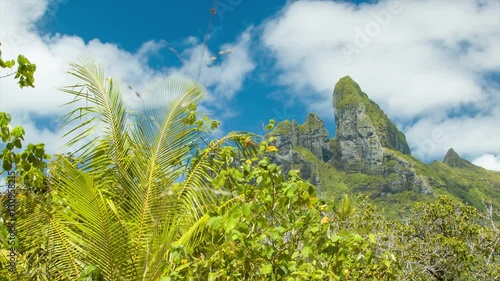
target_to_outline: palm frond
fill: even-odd
[[[345,220],[353,214],[355,210],[351,200],[348,195],[344,195],[343,197],[338,204],[337,203],[334,209],[337,215],[341,220]]]
[[[116,215],[115,211],[110,207],[106,182],[95,182],[92,174],[83,173],[66,160],[61,163],[60,169],[54,172],[54,184],[57,188],[57,192],[54,196],[54,200],[60,200],[68,211],[57,212],[55,216],[60,222],[60,227],[55,227],[59,236],[68,237],[72,244],[62,243],[64,247],[55,248],[59,251],[75,252],[74,262],[79,260],[86,264],[92,264],[101,269],[106,280],[119,280],[125,278],[131,270],[130,259],[128,253],[128,238],[127,229]],[[65,241],[58,237],[57,241]]]
[[[156,99],[166,99],[168,103],[167,108],[150,108],[145,114],[152,122],[144,122],[144,115],[137,118],[137,128],[132,133],[132,139],[134,146],[134,154],[138,160],[131,163],[130,168],[133,177],[128,177],[128,181],[136,179],[140,190],[132,188],[131,197],[141,200],[134,203],[138,222],[135,232],[135,243],[136,247],[134,258],[145,248],[145,242],[150,241],[149,237],[155,220],[166,215],[159,199],[162,192],[176,180],[183,170],[178,167],[190,154],[190,144],[196,141],[197,133],[196,127],[188,124],[184,120],[188,113],[188,106],[199,101],[203,95],[203,89],[194,83],[187,80],[173,79],[166,79],[159,82],[153,89]],[[134,185],[130,182],[123,184]],[[161,104],[165,102],[157,102]]]
[[[57,258],[54,264],[57,269],[74,272],[73,277],[98,268],[106,280],[156,280],[166,265],[166,258],[174,245],[183,245],[191,249],[203,241],[209,208],[218,204],[221,198],[209,183],[218,170],[217,154],[224,145],[231,142],[236,146],[238,156],[249,157],[256,149],[255,145],[242,144],[240,140],[254,136],[242,133],[232,133],[214,142],[200,154],[193,158],[194,148],[199,147],[203,134],[198,127],[185,122],[191,111],[192,105],[200,101],[204,94],[204,88],[189,80],[176,78],[161,79],[143,94],[148,102],[144,111],[134,114],[128,113],[120,92],[111,79],[106,79],[102,68],[87,59],[80,64],[72,64],[71,74],[82,80],[82,84],[64,88],[63,91],[75,97],[70,106],[85,101],[87,105],[77,107],[65,116],[66,136],[71,137],[67,144],[81,147],[79,157],[84,164],[75,165],[64,159],[58,162],[57,169],[51,170],[51,180],[54,188],[53,199],[58,205],[47,227],[53,248],[52,254]],[[96,137],[97,129],[102,130]]]
[[[119,89],[115,84],[112,79],[106,79],[104,75],[104,71],[102,67],[96,64],[90,59],[83,59],[80,64],[72,63],[70,74],[82,80],[83,84],[70,87],[65,87],[61,89],[62,91],[75,96],[75,100],[69,104],[72,104],[84,100],[91,104],[88,106],[81,106],[73,110],[66,116],[64,126],[70,126],[76,122],[66,135],[75,131],[81,131],[81,133],[68,141],[67,145],[73,145],[80,143],[81,147],[91,147],[83,151],[81,157],[84,162],[88,162],[94,159],[94,151],[92,148],[100,138],[88,140],[84,139],[95,134],[97,126],[102,129],[101,133],[105,135],[110,136],[109,141],[109,154],[108,159],[101,158],[101,162],[107,160],[116,165],[119,165],[122,158],[126,153],[127,137],[126,128],[126,121],[127,115],[123,98]],[[91,117],[86,122],[81,122],[81,117]],[[99,164],[107,165],[110,163],[100,162]]]
[[[256,136],[248,133],[234,132],[230,132],[229,134],[215,141],[205,149],[192,165],[186,179],[183,183],[184,187],[192,186],[196,186],[198,187],[206,185],[213,178],[216,168],[210,162],[210,156],[217,153],[220,148],[229,141],[237,147],[239,152],[245,157],[250,157],[256,153],[256,144],[251,144],[247,147],[243,147],[240,142],[243,139],[252,138]]]

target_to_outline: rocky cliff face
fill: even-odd
[[[294,147],[304,147],[308,149],[319,159],[326,162],[331,158],[332,154],[328,148],[328,132],[324,127],[324,123],[315,113],[310,113],[303,124],[298,125],[294,119],[292,122],[286,120],[278,124],[272,134],[276,139],[275,145],[279,148],[279,152],[275,156],[274,161],[282,167],[282,171],[287,174],[289,170],[295,167],[299,167],[303,178],[311,180],[314,184],[319,185],[319,180],[317,170],[312,164],[306,161],[298,152],[293,150]]]
[[[297,124],[295,120],[280,122],[272,133],[276,138],[276,145],[280,150],[273,160],[281,166],[285,173],[292,168],[300,168],[302,177],[320,185],[323,185],[318,167],[303,157],[293,147],[300,147],[308,149],[321,162],[326,163],[348,174],[360,173],[380,177],[384,179],[373,184],[380,194],[387,193],[396,193],[414,189],[420,193],[431,193],[430,189],[417,174],[411,162],[403,158],[406,155],[410,155],[410,150],[404,136],[377,105],[372,101],[350,77],[346,76],[338,81],[334,89],[333,98],[334,115],[337,129],[336,136],[330,141],[328,137],[328,132],[324,127],[324,122],[314,113],[309,114],[304,124]]]
[[[328,132],[324,127],[324,123],[315,113],[309,113],[309,114],[304,124],[298,125],[294,119],[292,122],[286,120],[278,124],[273,133],[276,137],[276,143],[278,147],[284,148],[284,152],[286,155],[291,148],[298,146],[307,148],[320,159],[327,161],[331,158],[331,154],[328,149]]]
[[[347,171],[368,173],[373,174],[379,173],[380,167],[384,160],[383,147],[398,151],[404,154],[410,155],[410,150],[405,137],[396,127],[378,106],[378,105],[369,99],[367,95],[363,92],[357,83],[347,76],[338,81],[335,87],[333,95],[333,103],[335,119],[337,130],[336,135],[333,141],[335,147],[339,150],[332,164],[333,164]]]

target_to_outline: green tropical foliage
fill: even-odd
[[[24,182],[24,187],[28,186],[32,188],[39,189],[43,187],[43,181],[45,177],[43,171],[47,166],[45,160],[50,159],[50,155],[45,153],[45,146],[43,143],[33,144],[28,144],[24,151],[18,151],[23,148],[22,142],[24,141],[25,131],[23,127],[19,126],[12,127],[10,123],[12,119],[10,114],[4,112],[0,112],[0,135],[1,143],[0,160],[2,164],[1,169],[1,176],[15,168],[15,173],[18,177],[16,183]],[[12,73],[18,81],[20,88],[27,87],[34,87],[34,73],[36,70],[36,65],[29,62],[27,58],[20,54],[17,59],[18,65],[17,72]],[[2,52],[0,50],[0,69],[8,69],[13,68],[16,62],[13,60],[3,60],[1,56]],[[0,76],[1,79],[12,75],[11,74],[3,76]]]
[[[71,74],[81,79],[83,84],[62,89],[67,93],[75,96],[74,104],[83,100],[89,104],[76,108],[65,117],[69,133],[80,131],[67,145],[80,145],[79,156],[72,162],[66,157],[58,157],[49,168],[50,179],[45,204],[39,204],[29,218],[19,221],[19,244],[32,246],[46,240],[50,247],[38,246],[44,255],[50,255],[50,262],[39,260],[40,264],[19,263],[27,277],[54,279],[72,279],[83,278],[84,272],[102,275],[105,280],[157,280],[167,263],[166,258],[173,244],[182,242],[184,247],[193,248],[201,241],[200,233],[208,207],[217,203],[218,199],[209,183],[217,167],[209,164],[213,161],[213,153],[226,143],[232,141],[237,143],[252,136],[240,133],[232,133],[218,141],[211,143],[203,154],[196,154],[206,132],[206,121],[197,119],[196,104],[205,93],[200,86],[187,80],[169,79],[159,82],[155,94],[161,105],[164,98],[169,102],[166,108],[150,108],[142,113],[132,113],[125,108],[122,95],[112,79],[107,80],[101,68],[89,60],[81,64],[73,64]],[[240,153],[251,153],[253,146],[240,146]],[[98,137],[85,139],[93,134],[98,125],[102,133]],[[30,269],[48,268],[42,275]],[[207,124],[213,127],[213,122]]]
[[[212,182],[214,186],[223,190],[228,203],[211,209],[207,223],[207,237],[196,251],[187,251],[180,247],[172,258],[171,271],[165,280],[329,280],[392,279],[395,265],[395,257],[387,252],[376,252],[376,239],[371,235],[363,236],[345,229],[341,229],[330,221],[339,217],[330,218],[327,214],[327,209],[319,204],[314,187],[301,179],[295,170],[291,170],[286,181],[278,166],[270,163],[267,156],[240,159],[241,165],[236,167],[226,166]],[[261,153],[271,152],[276,149],[263,141],[260,149]]]
[[[204,96],[204,89],[194,82],[179,78],[166,78],[156,83],[143,95],[146,102],[144,108],[129,108],[113,78],[105,78],[103,68],[88,59],[79,64],[72,64],[70,74],[78,78],[82,83],[61,90],[74,97],[70,112],[64,117],[68,145],[76,152],[55,156],[48,165],[43,145],[30,145],[21,153],[24,130],[10,127],[10,115],[0,114],[3,149],[1,159],[4,171],[14,169],[17,174],[16,242],[17,274],[9,273],[9,230],[3,223],[7,218],[4,212],[0,224],[0,280],[305,280],[497,280],[500,275],[500,238],[494,205],[483,201],[485,213],[446,196],[414,205],[413,215],[401,220],[388,219],[365,194],[355,198],[345,195],[338,200],[319,198],[315,186],[301,179],[299,170],[292,170],[286,175],[269,159],[277,151],[272,138],[264,142],[250,133],[233,132],[219,139],[210,139],[210,133],[220,124],[198,113],[197,104]],[[339,174],[331,173],[329,180],[339,193],[348,190],[347,182],[338,182]],[[265,129],[270,130],[275,126],[273,120]],[[318,164],[322,173],[329,169]],[[3,206],[7,197],[1,197]]]
[[[478,213],[476,209],[453,200],[450,196],[442,196],[435,202],[430,204],[426,203],[415,203],[416,216],[407,224],[400,225],[398,234],[400,238],[397,251],[402,258],[404,276],[409,279],[416,280],[428,280],[431,275],[437,280],[497,280],[500,275],[500,263],[499,259],[500,249],[499,241],[500,235],[497,225],[489,218],[485,221],[492,224],[492,228],[478,225]],[[422,278],[421,272],[425,272],[427,278]]]
[[[0,137],[3,144],[0,153],[0,158],[2,162],[2,169],[0,175],[12,170],[15,166],[15,172],[19,177],[16,182],[23,182],[25,187],[29,187],[33,189],[38,189],[43,188],[44,170],[47,166],[46,160],[50,159],[50,155],[45,153],[45,146],[43,143],[33,144],[28,144],[24,151],[20,152],[18,150],[23,148],[22,141],[24,141],[25,132],[22,126],[17,126],[13,128],[10,126],[11,118],[9,114],[0,111]]]
[[[35,80],[34,77],[34,73],[36,70],[36,65],[32,63],[23,55],[19,54],[17,58],[17,70],[8,74],[4,75],[0,75],[0,78],[2,78],[15,75],[14,77],[18,82],[20,88],[26,87],[30,87],[34,88],[34,84]],[[2,53],[0,49],[0,69],[11,69],[15,66],[16,62],[15,60],[6,60],[2,59]]]

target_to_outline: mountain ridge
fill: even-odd
[[[413,157],[403,134],[376,103],[372,101],[356,82],[350,76],[345,76],[336,83],[333,93],[332,102],[337,129],[334,137],[330,139],[323,121],[314,113],[309,113],[303,124],[287,120],[280,122],[268,136],[275,136],[275,144],[279,151],[273,156],[272,161],[281,166],[285,174],[291,169],[299,169],[302,177],[317,186],[324,198],[338,198],[345,193],[352,194],[361,193],[369,196],[377,203],[388,209],[388,215],[395,217],[409,214],[414,201],[429,201],[439,195],[449,194],[480,209],[485,198],[493,202],[495,206],[499,206],[500,198],[496,196],[500,190],[500,172],[492,172],[477,166],[462,158],[451,148],[442,162],[437,161],[427,164]]]

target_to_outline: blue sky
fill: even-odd
[[[136,52],[144,42],[152,40],[164,40],[179,53],[186,47],[185,38],[192,35],[202,42],[208,31],[208,24],[212,20],[212,25],[207,43],[208,48],[217,51],[220,45],[233,41],[242,32],[250,26],[257,25],[273,15],[283,8],[286,2],[281,0],[269,1],[260,0],[254,1],[215,1],[216,13],[212,19],[211,10],[213,0],[159,1],[124,1],[117,5],[117,1],[70,1],[66,0],[54,6],[54,11],[46,15],[39,27],[41,31],[50,34],[56,33],[76,35],[87,41],[98,38],[102,41],[115,43],[129,52]],[[247,74],[242,88],[234,98],[225,105],[232,108],[233,112],[230,117],[223,120],[225,130],[244,130],[263,133],[262,124],[272,118],[278,120],[293,118],[303,123],[307,114],[307,108],[299,103],[290,104],[284,107],[281,100],[273,97],[279,92],[288,90],[270,81],[256,82],[263,73],[270,75],[269,64],[263,58],[252,73]],[[150,67],[157,69],[174,66],[179,67],[183,64],[171,50],[164,48],[149,58],[148,63]],[[86,15],[86,21],[75,21],[74,17],[79,14]],[[335,128],[333,120],[329,120],[329,128],[333,137]]]
[[[98,38],[102,41],[115,43],[127,51],[132,52],[138,51],[143,43],[150,40],[164,40],[179,53],[183,49],[185,38],[192,35],[201,41],[207,34],[209,21],[213,21],[206,47],[215,50],[224,43],[233,41],[239,34],[250,26],[260,24],[280,11],[288,1],[282,0],[267,1],[263,0],[251,1],[247,0],[215,1],[207,0],[157,1],[122,1],[118,6],[116,1],[76,1],[66,0],[54,5],[52,13],[48,13],[39,26],[40,31],[50,34],[56,33],[77,35],[87,41]],[[264,58],[258,63],[256,71],[249,73],[245,79],[244,86],[227,106],[234,108],[234,116],[223,121],[225,130],[244,130],[263,133],[262,124],[271,119],[279,120],[294,119],[303,123],[308,113],[307,107],[299,102],[290,103],[284,106],[283,100],[276,96],[280,92],[287,91],[287,87],[281,87],[272,81],[254,82],[259,79],[259,74],[266,73],[271,76],[270,65]],[[166,48],[149,58],[148,65],[158,70],[166,66],[180,66],[182,63],[172,51]],[[331,137],[335,136],[335,126],[333,119],[326,120]],[[85,21],[77,21],[73,18],[78,14],[87,16]],[[359,1],[349,1],[354,4],[369,3],[374,1]],[[211,9],[214,2],[216,14],[212,18]]]
[[[334,84],[343,76],[350,75],[372,99],[376,101],[405,134],[415,156],[427,162],[442,158],[450,146],[469,160],[486,168],[500,170],[500,55],[500,2],[483,0],[446,1],[442,0],[312,1],[218,0],[207,46],[202,45],[211,16],[212,0],[152,1],[0,0],[0,34],[3,56],[8,57],[23,53],[38,65],[36,88],[21,91],[10,81],[0,80],[0,110],[11,112],[15,120],[30,132],[29,141],[45,141],[50,152],[57,152],[62,143],[52,121],[66,111],[59,107],[67,98],[55,89],[74,81],[64,73],[68,68],[68,63],[89,54],[104,63],[108,74],[121,80],[128,103],[137,103],[132,92],[126,90],[128,84],[141,91],[158,76],[175,74],[196,78],[201,64],[200,82],[207,87],[208,95],[202,107],[222,122],[222,131],[245,130],[263,134],[262,125],[272,118],[276,120],[291,119],[303,122],[308,112],[314,111],[323,119],[332,138],[335,130],[331,101]],[[219,50],[232,50],[230,54],[218,55]]]

